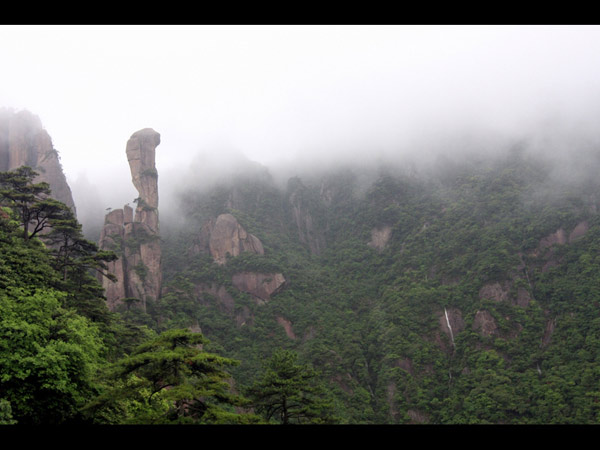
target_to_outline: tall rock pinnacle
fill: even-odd
[[[106,278],[102,280],[109,308],[113,310],[123,303],[123,298],[136,299],[144,310],[148,301],[158,299],[162,283],[160,234],[158,206],[158,175],[155,165],[155,149],[160,143],[160,134],[148,127],[133,134],[125,146],[132,177],[132,181],[139,194],[134,218],[132,208],[126,206],[122,209],[111,211],[106,217],[99,244],[102,249],[115,251],[119,257],[109,268],[119,279],[115,284]]]
[[[158,175],[155,165],[155,149],[160,143],[160,134],[149,128],[146,128],[133,134],[127,143],[126,152],[132,176],[132,181],[134,186],[138,191],[139,195],[137,202],[135,221],[144,223],[158,234]]]

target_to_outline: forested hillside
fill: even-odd
[[[251,422],[253,416],[236,414],[231,409],[242,400],[230,391],[228,367],[236,362],[200,350],[205,340],[201,334],[183,330],[172,330],[159,336],[151,329],[108,310],[97,274],[114,278],[107,270],[107,263],[117,258],[115,253],[99,250],[98,246],[84,237],[81,227],[70,208],[48,196],[51,192],[47,182],[34,183],[37,173],[27,166],[0,174],[0,359],[0,424],[39,425],[76,424],[179,423],[191,420],[197,423],[228,423]]]
[[[443,446],[495,446],[506,435],[512,446],[554,438],[552,430],[580,432],[600,422],[600,26],[571,24],[327,24],[140,24],[70,25],[30,24],[0,26],[1,83],[0,96],[0,426],[0,430],[40,439],[48,447],[54,430],[67,433],[53,442],[101,445],[93,433],[118,446],[131,431],[132,446],[189,445],[214,445],[264,445],[301,446],[294,433],[310,446],[331,441],[310,436],[314,430],[352,439],[352,444],[421,445],[440,436]],[[533,439],[514,439],[514,431],[540,431]],[[282,436],[243,436],[256,431]],[[383,440],[382,432],[398,433]]]
[[[479,159],[443,158],[423,171],[391,166],[369,171],[349,167],[293,177],[282,187],[265,171],[250,172],[204,189],[189,189],[180,196],[183,221],[161,216],[163,295],[140,309],[132,298],[110,314],[102,302],[102,293],[84,262],[111,260],[91,243],[66,269],[48,238],[24,236],[15,206],[3,209],[1,220],[1,400],[0,419],[7,423],[174,423],[511,424],[598,423],[600,419],[600,288],[600,187],[596,175],[600,154],[589,152],[570,166],[558,166],[519,147]],[[62,232],[83,240],[75,223]],[[235,245],[223,237],[223,228],[235,238]],[[6,199],[11,188],[5,178],[4,191]]]
[[[290,179],[285,188],[278,187],[264,174],[249,175],[202,192],[190,191],[181,199],[189,219],[185,227],[163,227],[166,292],[146,315],[146,324],[159,330],[187,326],[198,327],[210,339],[212,349],[242,362],[233,372],[237,387],[242,390],[260,374],[262,362],[280,348],[292,350],[318,370],[328,390],[338,423],[598,423],[600,333],[598,289],[600,231],[598,211],[597,153],[591,152],[558,166],[517,146],[511,150],[476,159],[445,158],[421,173],[391,167],[370,173],[355,169],[334,170],[318,176]],[[242,227],[263,242],[264,255],[246,251],[218,266],[206,253],[191,251],[204,223],[225,213],[233,215]],[[285,286],[266,301],[240,289],[235,282],[238,273],[283,274]]]

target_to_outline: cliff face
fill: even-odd
[[[217,264],[221,265],[225,264],[228,256],[235,257],[241,253],[247,251],[258,254],[263,255],[264,251],[261,241],[253,235],[248,233],[237,221],[233,215],[229,214],[221,214],[216,219],[212,219],[205,223],[201,230],[199,237],[195,244],[193,252],[208,252]]]
[[[7,109],[0,109],[0,171],[9,171],[25,165],[33,168],[39,175],[35,182],[47,182],[50,186],[53,198],[62,202],[75,211],[75,206],[70,188],[67,182],[60,163],[58,153],[53,147],[52,141],[48,133],[43,129],[40,119],[27,111],[14,112]]]
[[[259,304],[270,300],[272,295],[274,295],[282,289],[285,284],[285,277],[280,273],[268,273],[242,272],[233,275],[232,280],[234,287],[243,292],[247,292],[253,296]]]
[[[158,207],[158,176],[155,166],[155,149],[160,143],[160,134],[151,129],[143,129],[133,134],[127,143],[126,150],[132,176],[132,181],[139,194],[136,203],[135,216],[132,208],[126,204],[123,209],[113,210],[107,214],[100,238],[99,246],[103,249],[115,251],[120,258],[109,265],[110,271],[118,277],[117,283],[103,278],[102,281],[109,308],[113,310],[123,303],[123,298],[136,298],[141,306],[145,310],[147,300],[159,298],[162,281],[160,233]]]
[[[324,250],[326,246],[324,226],[314,219],[311,212],[315,209],[311,203],[307,188],[301,182],[298,178],[294,178],[288,181],[288,200],[291,207],[292,216],[297,228],[299,241],[308,247],[312,255],[318,255]]]
[[[469,161],[461,171],[450,166],[438,183],[428,172],[422,178],[405,173],[405,168],[384,168],[372,179],[370,173],[344,176],[308,177],[305,185],[295,178],[286,187],[265,188],[266,183],[239,183],[184,197],[191,220],[172,241],[174,266],[165,271],[165,278],[173,281],[173,309],[178,312],[200,303],[193,320],[219,345],[259,361],[266,349],[280,348],[286,337],[325,373],[341,411],[353,424],[369,420],[396,423],[440,423],[446,421],[505,423],[528,423],[547,411],[547,399],[560,388],[571,412],[544,416],[551,420],[584,416],[590,398],[568,389],[575,380],[588,380],[593,390],[594,346],[600,335],[600,322],[594,320],[600,307],[597,294],[600,239],[600,183],[596,178],[560,185],[547,175],[549,168],[533,159],[520,160],[513,154],[480,167]],[[204,255],[185,254],[190,245],[190,224],[199,219],[194,250]],[[262,239],[265,255],[259,256],[250,233]],[[442,398],[432,386],[445,386]],[[357,360],[367,369],[355,370]],[[417,388],[424,395],[413,398]],[[321,249],[321,257],[311,257]],[[483,391],[491,394],[482,400]]]
[[[127,297],[125,289],[126,283],[124,258],[122,256],[123,251],[122,247],[125,239],[124,226],[124,208],[112,211],[106,215],[104,226],[101,232],[99,246],[101,249],[114,251],[117,255],[121,255],[120,259],[107,263],[108,271],[116,276],[117,281],[113,282],[103,277],[100,280],[103,286],[107,300],[109,309],[113,310],[120,302],[123,298]],[[132,211],[131,207],[126,206],[130,211]]]
[[[205,253],[211,256],[215,264],[226,265],[228,258],[234,258],[244,252],[248,252],[264,256],[264,248],[262,242],[255,236],[247,232],[231,214],[221,214],[215,219],[210,219],[203,225],[197,238],[190,249],[191,254]],[[285,286],[286,281],[282,273],[261,273],[250,271],[244,271],[232,274],[231,283],[233,288],[251,295],[257,304],[263,304],[267,302]],[[210,285],[201,283],[196,285],[196,294],[201,302],[205,294],[215,296],[228,313],[234,314],[234,300],[222,286]],[[236,319],[238,324],[251,322],[252,318],[246,307],[242,312],[237,314]]]

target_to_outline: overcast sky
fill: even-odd
[[[118,179],[130,180],[124,145],[133,132],[150,126],[160,133],[163,141],[157,150],[157,169],[162,176],[177,166],[187,165],[194,155],[209,155],[234,148],[251,159],[269,165],[301,155],[317,163],[331,155],[394,153],[406,151],[419,139],[475,127],[503,132],[518,129],[553,115],[596,123],[600,102],[600,27],[594,26],[152,26],[0,26],[0,106],[26,109],[39,116],[61,157],[69,183],[115,184]]]

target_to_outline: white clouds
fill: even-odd
[[[498,131],[514,131],[537,120],[541,114],[559,113],[569,120],[581,118],[596,123],[587,109],[597,103],[600,90],[600,27],[590,26],[430,26],[0,26],[0,53],[4,69],[0,74],[0,106],[26,108],[38,115],[53,138],[69,179],[84,171],[92,183],[102,183],[108,175],[130,178],[123,149],[131,133],[150,126],[163,135],[157,155],[158,168],[182,164],[192,158],[191,153],[227,145],[259,161],[268,162],[294,154],[341,155],[361,149],[368,154],[377,148],[392,152],[408,147],[417,137],[477,126]]]

